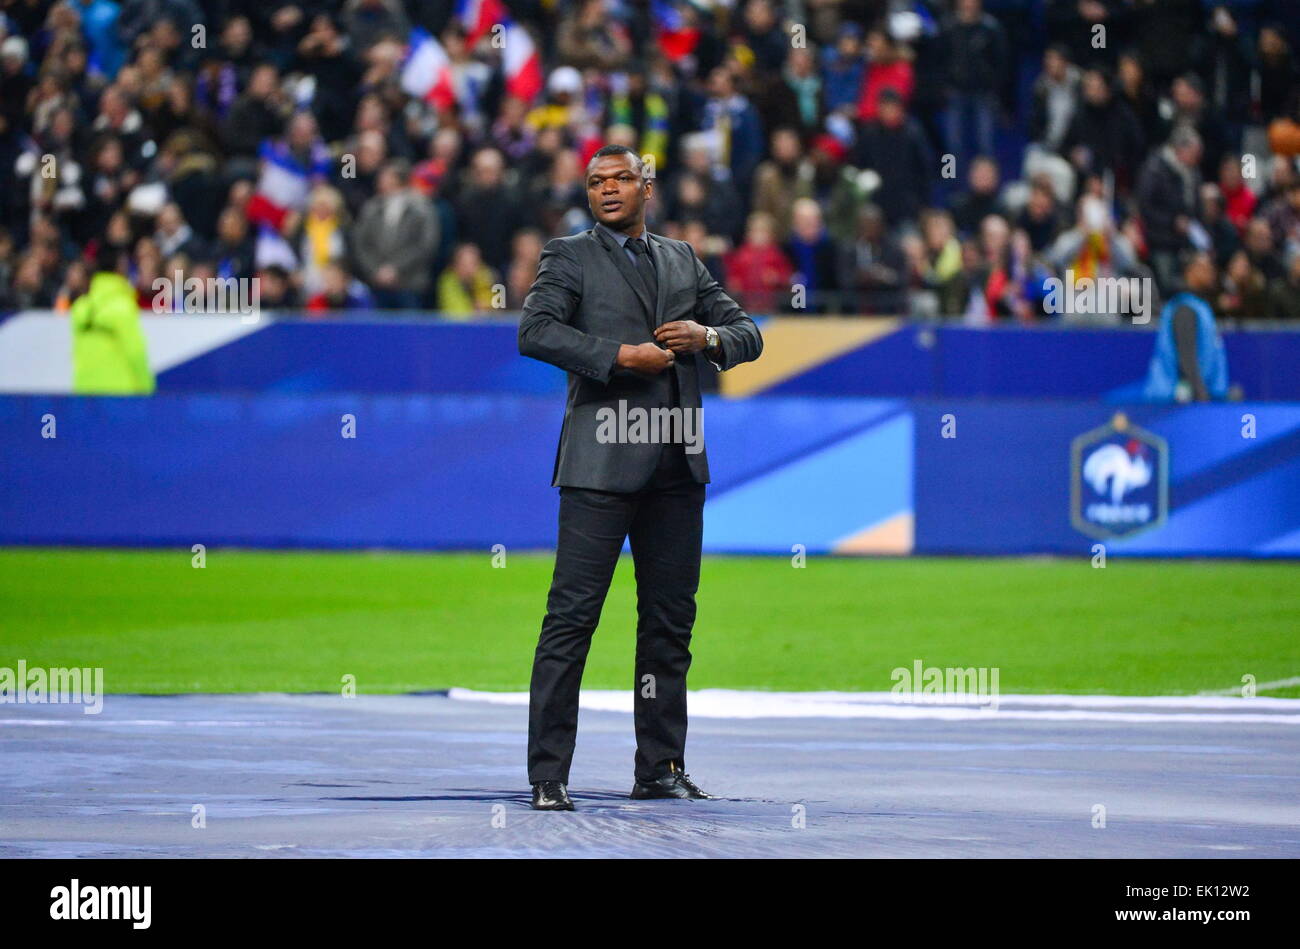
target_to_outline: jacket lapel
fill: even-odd
[[[651,301],[644,282],[625,252],[616,240],[604,233],[601,228],[593,228],[593,232],[609,254],[620,272],[641,303],[651,331],[657,325],[654,321],[657,314],[657,301]],[[662,280],[659,294],[662,298]]]

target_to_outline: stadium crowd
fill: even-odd
[[[1210,254],[1218,270],[1214,305],[1220,318],[1300,319],[1300,23],[1292,0],[804,0],[780,5],[769,0],[461,0],[3,0],[0,22],[0,309],[69,307],[103,247],[117,248],[144,307],[153,303],[155,277],[259,277],[261,306],[319,313],[353,308],[434,309],[458,320],[521,306],[546,240],[590,227],[583,170],[602,143],[625,143],[652,159],[651,230],[686,240],[729,291],[753,312],[908,314],[983,322],[1043,320],[1048,277],[1149,276],[1165,297],[1177,290],[1187,254]]]

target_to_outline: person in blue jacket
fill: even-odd
[[[1217,282],[1216,266],[1210,253],[1197,253],[1190,258],[1184,270],[1184,290],[1173,296],[1162,308],[1155,347],[1146,382],[1145,395],[1150,402],[1175,402],[1224,400],[1228,393],[1228,373],[1225,346],[1217,328],[1211,304]]]

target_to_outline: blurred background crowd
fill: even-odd
[[[735,298],[754,313],[887,314],[968,321],[1123,320],[1129,313],[1052,316],[1042,306],[1048,277],[1149,276],[1165,297],[1179,290],[1188,255],[1208,256],[1216,267],[1212,304],[1220,318],[1300,319],[1300,11],[1293,0],[815,0],[781,4],[768,0],[261,0],[2,0],[0,20],[0,309],[64,308],[84,289],[97,254],[114,247],[146,307],[157,277],[260,277],[261,306],[321,314],[350,309],[432,310],[458,320],[520,308],[546,240],[590,227],[583,170],[600,144],[625,143],[652,159],[651,231],[686,240]]]

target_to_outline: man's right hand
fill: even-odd
[[[651,342],[647,342],[636,345],[624,344],[620,346],[617,361],[619,367],[651,375],[658,374],[674,364],[675,358],[673,352]]]

